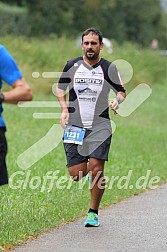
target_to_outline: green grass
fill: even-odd
[[[89,206],[89,201],[90,197],[87,182],[82,190],[78,188],[78,183],[73,183],[69,190],[67,187],[61,190],[57,188],[56,179],[53,186],[49,192],[49,183],[46,185],[45,190],[41,191],[44,176],[49,172],[59,171],[58,178],[62,176],[68,176],[65,157],[62,143],[27,170],[22,170],[16,163],[18,156],[24,151],[43,137],[54,124],[58,123],[59,119],[33,119],[33,112],[54,112],[60,110],[53,108],[22,108],[5,104],[4,114],[8,128],[7,134],[9,149],[7,162],[10,177],[16,172],[23,172],[15,177],[14,185],[19,188],[15,189],[7,186],[0,187],[0,246],[5,247],[15,246],[22,243],[31,237],[76,219],[86,214]],[[166,67],[165,58],[149,51],[143,51],[138,54],[133,53],[138,49],[128,46],[121,48],[116,48],[114,56],[106,56],[116,59],[121,57],[127,60],[134,66],[134,73],[133,80],[125,87],[129,93],[138,83],[144,82],[150,85],[153,91],[151,96],[130,116],[126,118],[111,114],[113,120],[116,124],[117,128],[114,134],[108,161],[105,168],[105,175],[111,178],[113,176],[127,176],[129,171],[133,172],[129,184],[134,186],[133,189],[124,189],[124,185],[125,181],[122,181],[122,189],[118,188],[117,180],[114,182],[112,187],[106,189],[101,203],[101,208],[118,202],[123,199],[142,192],[144,188],[136,189],[136,182],[141,176],[145,176],[150,169],[149,181],[153,176],[160,176],[159,184],[164,183],[167,179],[166,159],[167,145],[166,137],[167,133],[166,122],[166,114],[165,107],[167,106],[166,95],[167,89],[165,81],[166,77]],[[52,71],[55,69],[60,71],[66,59],[79,55],[80,51],[78,48],[72,50],[72,41],[70,41],[71,51],[67,48],[65,39],[58,41],[29,41],[22,39],[17,45],[15,37],[12,44],[8,38],[2,42],[7,44],[15,54],[17,61],[21,62],[22,68],[26,78],[33,88],[35,95],[34,100],[39,101],[54,101],[55,97],[51,92],[51,87],[55,80],[32,79],[31,75],[32,71]],[[34,186],[40,178],[42,183],[35,189],[31,189],[32,183],[35,175]],[[24,181],[28,175],[27,182]],[[54,134],[60,134],[58,131]]]

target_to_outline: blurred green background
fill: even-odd
[[[130,182],[134,189],[119,189],[116,182],[111,189],[106,189],[101,203],[100,208],[116,203],[121,200],[141,192],[143,188],[138,189],[134,186],[138,178],[146,175],[147,170],[151,170],[150,179],[154,176],[159,176],[161,184],[167,181],[166,159],[167,147],[166,107],[167,103],[166,95],[167,91],[167,58],[166,54],[167,44],[167,1],[151,0],[93,0],[71,0],[67,1],[57,0],[16,0],[0,1],[0,43],[5,45],[14,57],[27,81],[31,85],[34,95],[34,101],[57,101],[52,91],[53,84],[58,80],[54,78],[47,79],[42,77],[42,72],[57,72],[61,71],[66,61],[82,54],[81,48],[77,45],[76,40],[84,29],[91,26],[97,27],[112,43],[113,52],[109,54],[106,47],[100,55],[110,61],[121,59],[128,61],[133,69],[133,75],[131,79],[125,86],[128,93],[141,83],[146,83],[152,88],[152,95],[130,116],[125,118],[111,114],[111,118],[117,125],[110,152],[110,160],[106,163],[105,174],[109,176],[126,176],[129,170],[134,171]],[[33,112],[60,112],[60,108],[21,108],[4,104],[4,117],[8,127],[7,135],[9,150],[7,158],[8,169],[10,178],[17,171],[22,171],[24,175],[17,176],[14,182],[16,186],[20,178],[24,180],[27,172],[31,173],[26,189],[21,186],[14,189],[7,186],[0,187],[0,251],[6,249],[10,250],[14,246],[22,243],[41,233],[76,219],[86,214],[89,206],[89,192],[87,182],[82,190],[78,190],[77,184],[73,183],[70,189],[58,189],[55,183],[51,191],[48,191],[48,184],[42,193],[39,187],[35,189],[30,188],[30,181],[37,176],[42,180],[48,171],[60,170],[59,177],[67,174],[66,162],[62,143],[55,149],[24,172],[17,164],[17,158],[24,151],[45,136],[53,124],[59,123],[59,119],[42,119],[38,120],[33,118]],[[33,78],[32,72],[39,72],[39,78]],[[7,84],[2,89],[8,89]]]
[[[116,40],[117,42],[122,43],[125,41],[132,41],[139,44],[142,46],[149,46],[153,38],[155,38],[159,41],[159,45],[162,49],[166,49],[167,33],[167,4],[166,0],[102,0],[70,0],[66,1],[58,0],[7,0],[0,0],[0,36],[12,34],[28,36],[29,37],[36,36],[45,37],[43,36],[52,37],[69,36],[73,38],[77,36],[88,27],[94,26],[102,31],[105,37]]]

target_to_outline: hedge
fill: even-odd
[[[11,6],[7,4],[0,2],[0,28],[1,26],[0,32],[0,36],[11,35],[27,35],[28,33],[28,12],[26,8],[24,7]]]

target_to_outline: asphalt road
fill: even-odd
[[[44,234],[22,246],[18,247],[13,250],[15,252],[76,252],[80,251],[89,252],[106,252],[104,251],[113,252],[167,252],[167,183],[155,189],[145,192],[100,211],[99,216],[100,226],[95,228],[85,228],[83,225],[84,219],[81,219],[54,230],[46,234]]]

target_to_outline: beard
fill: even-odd
[[[86,51],[85,55],[88,60],[96,60],[98,58],[99,54],[100,53],[96,53],[92,50],[87,50],[89,51]]]

